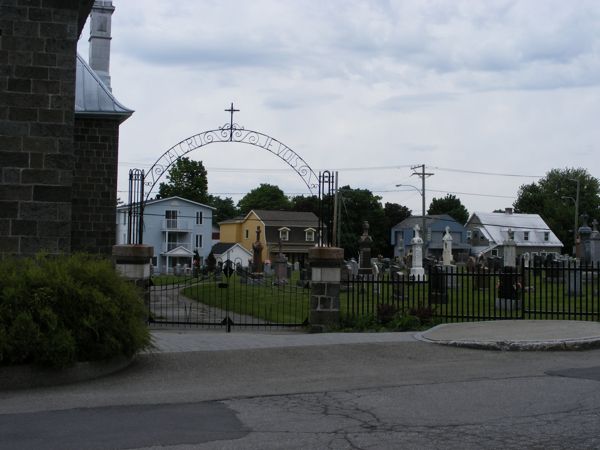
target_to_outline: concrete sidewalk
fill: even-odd
[[[277,333],[252,330],[236,331],[229,333],[219,330],[198,330],[194,329],[182,330],[154,329],[152,333],[155,346],[154,352],[179,352],[212,351],[329,345],[412,342],[416,340],[431,343],[464,347],[499,350],[574,350],[600,347],[600,322],[536,320],[500,320],[496,321],[454,323],[440,325],[423,332],[343,333],[327,333],[309,334],[294,331]]]
[[[557,320],[500,320],[496,321],[456,323],[440,325],[421,333],[415,334],[415,338],[425,342],[453,346],[500,350],[578,350],[600,347],[600,322],[571,321]]]

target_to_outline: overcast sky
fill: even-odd
[[[426,185],[427,207],[433,197],[456,194],[471,213],[512,206],[520,185],[535,181],[552,168],[585,167],[594,177],[600,177],[600,0],[570,0],[474,1],[274,0],[113,0],[111,76],[114,96],[136,113],[121,126],[119,196],[127,198],[126,172],[133,167],[148,169],[168,148],[189,136],[224,125],[230,118],[224,110],[233,102],[241,111],[234,116],[238,125],[270,135],[297,152],[315,170],[339,170],[340,185],[370,189],[386,201],[409,206],[415,215],[421,213],[421,198],[416,189],[394,187],[400,183],[420,187],[420,178],[411,175],[410,165],[426,164],[430,176]],[[208,167],[209,192],[235,198],[264,182],[278,185],[288,194],[309,193],[302,180],[281,160],[261,148],[230,143],[208,145],[187,155]],[[80,53],[87,58],[87,27],[80,41]]]

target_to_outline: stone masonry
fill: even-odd
[[[76,42],[92,5],[93,0],[0,0],[0,105],[0,257],[15,254],[28,255],[44,249],[51,253],[68,252],[71,247],[71,200],[73,177],[73,149]]]
[[[117,173],[119,120],[113,120],[76,117],[74,142],[75,158],[73,177],[73,189],[71,245],[73,251],[82,251],[110,255],[115,241],[115,216]]]

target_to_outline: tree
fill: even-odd
[[[390,232],[391,228],[411,216],[412,212],[408,207],[395,203],[390,203],[386,202],[384,206],[385,225],[384,228],[387,232],[388,237],[387,240],[387,244],[383,255],[387,257],[393,257],[393,247],[390,240]]]
[[[165,198],[177,196],[200,203],[207,204],[209,200],[208,189],[207,172],[203,165],[202,161],[193,161],[186,157],[180,157],[172,166],[167,176],[168,182],[159,184],[159,192],[157,198]]]
[[[375,195],[370,191],[366,189],[353,189],[349,186],[344,186],[338,190],[341,200],[341,211],[340,218],[341,222],[340,245],[344,250],[345,258],[358,257],[358,241],[363,232],[363,222],[367,221],[370,227],[369,233],[373,239],[373,244],[371,250],[371,255],[376,256],[379,254],[387,254],[389,245],[389,230],[386,225],[384,209],[381,204],[381,197]]]
[[[217,196],[209,195],[208,205],[217,208],[213,213],[213,224],[217,224],[222,221],[233,218],[239,214],[239,211],[233,202],[232,198],[228,197],[222,198]]]
[[[289,200],[278,186],[262,183],[259,187],[252,190],[237,202],[241,214],[246,214],[253,209],[278,210],[289,210],[291,205]]]
[[[591,220],[598,218],[598,209],[600,205],[600,181],[592,176],[583,168],[567,168],[565,169],[552,169],[536,183],[527,184],[520,186],[517,196],[517,200],[512,204],[516,213],[532,213],[539,214],[550,228],[559,238],[564,245],[563,251],[570,252],[573,246],[573,231],[575,219],[575,205],[577,197],[577,186],[579,182],[579,214],[588,214]]]
[[[320,206],[321,204],[318,196],[314,195],[309,196],[295,196],[291,198],[290,202],[291,204],[290,209],[294,211],[307,212],[312,212],[319,217],[320,211]]]
[[[428,215],[432,215],[447,214],[457,221],[459,223],[463,225],[468,221],[469,215],[467,210],[461,202],[459,198],[451,194],[447,194],[444,198],[433,198],[427,212]]]

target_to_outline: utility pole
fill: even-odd
[[[410,176],[415,175],[420,177],[422,182],[421,196],[422,196],[422,237],[425,247],[427,247],[426,226],[426,221],[425,217],[426,213],[426,193],[425,182],[426,178],[435,175],[432,173],[425,173],[425,164],[421,164],[423,165],[412,166],[411,169],[414,172]],[[422,170],[419,172],[415,171],[420,168]]]
[[[332,240],[332,245],[335,247],[339,247],[339,228],[340,224],[339,217],[339,207],[338,202],[339,204],[338,189],[338,177],[339,172],[335,171],[335,183],[334,187],[335,191],[334,198],[333,226],[332,235],[333,239]]]

